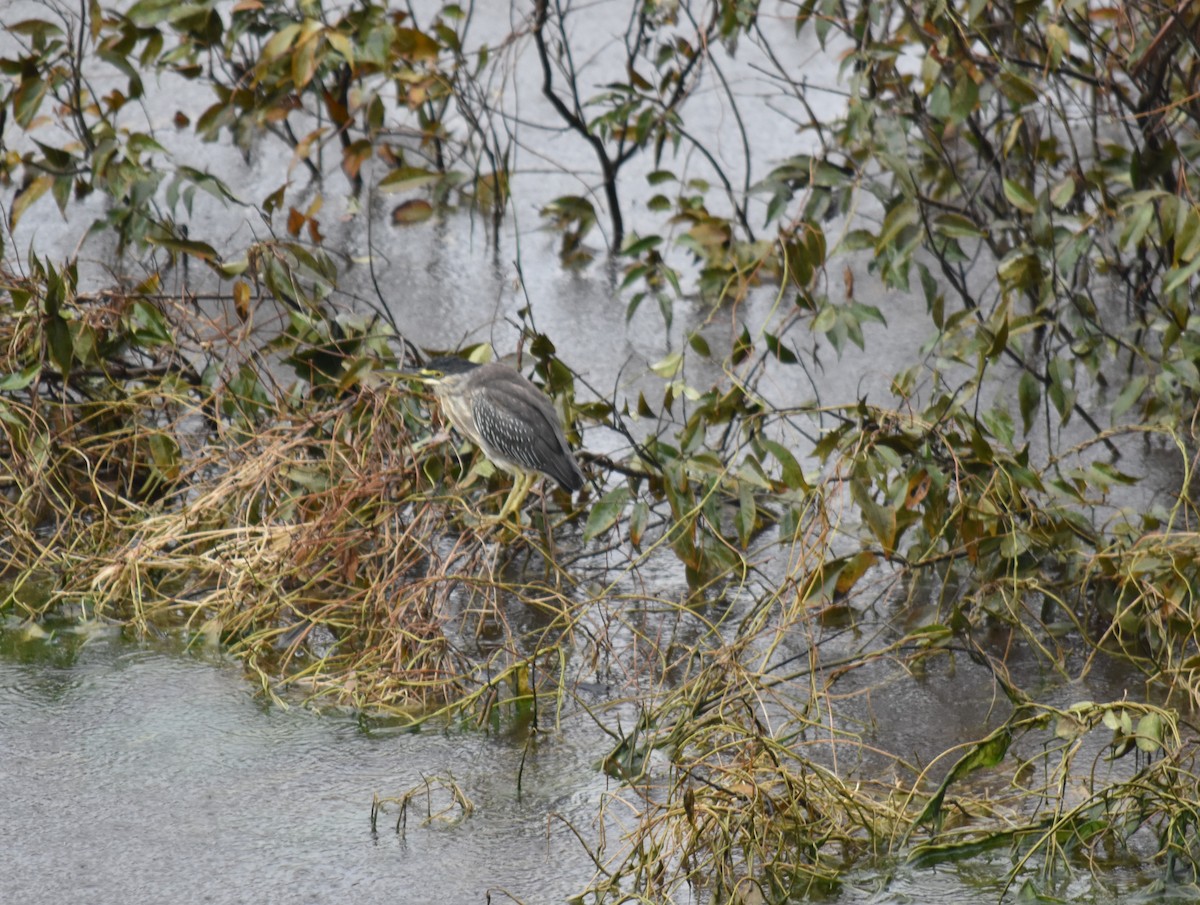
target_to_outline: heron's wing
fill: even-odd
[[[479,392],[472,407],[476,427],[485,444],[485,452],[499,462],[518,465],[527,470],[543,472],[572,493],[583,485],[583,477],[566,441],[557,413],[552,404],[535,386],[515,372],[505,368],[505,373],[497,374],[487,389]]]

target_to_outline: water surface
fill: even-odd
[[[583,714],[567,714],[558,732],[544,720],[534,743],[522,728],[494,734],[475,728],[400,730],[366,724],[355,716],[266,703],[257,696],[238,666],[215,652],[186,651],[168,641],[132,643],[110,628],[67,629],[40,638],[11,623],[0,631],[0,795],[6,870],[0,872],[0,902],[39,905],[72,901],[96,905],[179,903],[561,903],[585,889],[595,867],[567,821],[594,847],[606,795],[617,790],[595,765],[610,743]],[[984,903],[1000,901],[1011,864],[1005,852],[930,869],[877,866],[848,873],[836,891],[814,900],[844,905],[907,903]],[[444,820],[426,821],[426,798],[413,801],[403,833],[396,833],[397,807],[386,808],[373,833],[370,820],[373,797],[390,798],[422,785],[426,779],[454,779],[474,806],[463,820],[452,807]],[[1064,889],[1070,901],[1123,902],[1150,878],[1115,869],[1108,877],[1109,889],[1096,889],[1084,871]],[[887,726],[925,724],[924,739],[937,735],[936,725],[901,707]],[[1154,901],[1190,901],[1191,889],[1155,893]],[[609,856],[617,854],[620,835],[608,826]],[[678,903],[708,901],[684,889]],[[432,798],[434,811],[448,807],[448,795]]]
[[[459,902],[480,901],[504,888],[528,902],[562,901],[591,876],[587,856],[548,816],[556,814],[588,826],[607,781],[591,768],[587,734],[578,728],[567,737],[543,733],[525,761],[522,793],[516,790],[525,741],[472,731],[371,731],[354,718],[261,704],[233,663],[126,643],[113,633],[99,633],[80,644],[78,639],[3,644],[8,655],[0,659],[0,779],[7,868],[0,875],[0,902],[23,903]],[[455,778],[476,807],[467,820],[422,826],[424,798],[413,803],[403,837],[395,832],[396,807],[380,818],[378,833],[371,833],[372,796],[393,797],[437,776]]]

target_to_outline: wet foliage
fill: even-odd
[[[601,816],[624,830],[616,844],[572,826],[598,866],[587,892],[595,901],[665,901],[690,885],[719,901],[780,901],[832,886],[850,865],[904,858],[926,865],[1004,850],[1029,902],[1056,896],[1069,871],[1152,863],[1161,883],[1198,882],[1195,708],[1200,702],[1200,549],[1193,492],[1200,376],[1200,209],[1190,194],[1198,154],[1196,18],[1191,5],[804,0],[768,13],[753,2],[628,3],[615,37],[598,49],[585,43],[584,10],[544,0],[513,8],[507,34],[481,34],[473,5],[322,4],[313,0],[86,2],[9,14],[0,72],[0,181],[6,225],[0,286],[0,614],[23,621],[100,620],[225,646],[269,696],[351,707],[391,719],[554,729],[565,707],[586,709],[613,738],[597,765],[619,781]],[[454,215],[479,218],[497,243],[521,189],[515,97],[534,91],[551,122],[596,164],[576,194],[534,199],[569,269],[610,256],[628,320],[647,302],[672,337],[682,300],[711,312],[650,369],[660,391],[629,399],[600,396],[527,317],[518,327],[527,372],[560,402],[573,437],[603,424],[628,439],[627,456],[583,456],[596,485],[494,525],[507,480],[471,448],[445,439],[431,400],[399,374],[420,358],[388,303],[345,291],[356,253],[324,239],[325,196],[347,194],[352,215],[369,220],[372,197],[387,196],[395,230]],[[975,735],[918,760],[888,746],[870,702],[898,683],[952,682],[973,670],[994,692]],[[852,267],[864,267],[888,292],[918,298],[929,338],[881,396],[825,399],[822,377],[834,357],[872,354],[900,315],[855,287]],[[283,160],[284,180],[240,192],[135,115],[154,95],[182,85],[207,104],[173,111],[175,135]],[[120,264],[105,286],[81,285],[77,257],[16,247],[21,225],[54,211],[93,217],[80,244],[115,236]],[[765,162],[729,69],[747,58],[770,86],[797,151]],[[1064,702],[1051,693],[1105,661],[1142,680],[1124,700]],[[815,112],[796,48],[837,57],[845,103],[836,118]],[[191,214],[201,204],[244,210],[260,227],[251,235],[198,235]],[[719,109],[736,162],[692,113],[698,93]],[[453,794],[455,820],[469,821],[470,805]]]

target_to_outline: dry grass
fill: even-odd
[[[427,407],[407,385],[363,375],[339,393],[275,380],[279,367],[258,356],[252,331],[222,332],[216,318],[196,328],[194,308],[164,303],[161,308],[179,327],[180,344],[125,380],[112,374],[134,372],[124,361],[107,373],[75,373],[65,382],[50,370],[23,391],[0,399],[0,489],[8,502],[0,512],[7,608],[30,620],[55,610],[126,624],[140,632],[181,632],[193,639],[219,638],[271,695],[291,690],[326,703],[422,718],[445,707],[477,704],[533,655],[505,624],[504,607],[516,599],[561,610],[568,595],[561,571],[513,580],[503,573],[509,556],[497,554],[508,527],[479,528],[472,503],[450,492],[461,464],[451,442],[430,445]],[[177,355],[189,345],[219,364],[218,378],[203,384],[182,379]],[[8,325],[9,373],[16,372],[38,337],[19,317]],[[133,300],[106,295],[104,319],[84,305],[95,321],[119,323]],[[509,535],[506,551],[537,548],[537,536],[519,542]],[[477,636],[485,629],[492,634],[481,657]],[[536,653],[552,656],[553,632]]]
[[[526,528],[485,525],[479,511],[494,511],[504,487],[484,494],[485,481],[429,421],[428,406],[407,387],[371,374],[395,361],[370,357],[338,388],[281,381],[279,361],[260,356],[251,330],[223,333],[188,306],[162,303],[181,338],[176,346],[58,379],[48,366],[39,379],[0,396],[0,467],[3,609],[31,622],[53,612],[224,645],[268,695],[416,721],[456,716],[484,726],[546,706],[555,724],[568,707],[590,714],[613,739],[603,767],[621,781],[597,819],[608,832],[572,827],[598,866],[591,890],[600,899],[664,900],[686,885],[706,888],[716,900],[749,899],[749,883],[771,899],[829,886],[851,864],[906,855],[934,862],[1000,847],[1013,853],[1015,877],[1030,862],[1098,865],[1143,837],[1171,871],[1195,869],[1196,755],[1174,713],[1145,704],[1091,704],[1067,711],[1036,702],[1008,676],[1003,651],[948,629],[938,611],[901,628],[877,612],[914,594],[919,578],[900,566],[835,557],[849,500],[836,474],[807,494],[796,531],[731,556],[733,566],[687,594],[672,550],[685,517],[691,525],[716,489],[692,510],[650,520],[638,549],[620,531],[583,545],[576,513],[552,513],[558,528],[547,530],[535,505]],[[1002,703],[990,735],[951,747],[922,765],[879,746],[868,717],[872,693],[955,656],[986,666]],[[1195,544],[1178,533],[1153,549],[1146,538],[1112,561],[1141,599],[1178,620],[1187,584],[1151,582],[1145,563],[1166,558],[1182,576]],[[399,807],[400,819],[425,796],[426,810],[462,820],[471,808],[448,780],[438,792],[417,790],[376,808]],[[41,338],[17,317],[6,326],[7,374],[20,373]],[[1142,750],[1135,768],[1098,771],[1081,740],[1112,731],[1111,754]],[[600,678],[611,689],[600,706],[573,693],[583,676]],[[96,323],[119,324],[132,300],[108,295]],[[205,380],[189,379],[183,357],[208,366]],[[1033,622],[1008,637],[1038,636]],[[636,710],[635,727],[611,715]]]

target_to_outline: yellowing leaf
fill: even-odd
[[[921,469],[910,478],[904,504],[906,509],[913,510],[917,508],[927,495],[932,485],[932,478],[926,470]]]
[[[838,595],[846,595],[874,563],[878,557],[872,551],[862,551],[849,559],[840,571],[836,580],[835,589]]]
[[[1003,181],[1003,189],[1005,197],[1013,206],[1024,213],[1033,214],[1036,208],[1036,200],[1030,189],[1006,177]]]
[[[422,187],[435,182],[441,178],[439,174],[425,169],[403,166],[391,171],[380,182],[378,187],[380,191],[388,193],[395,193]]]
[[[420,199],[415,199],[402,203],[393,210],[392,219],[394,224],[414,224],[427,220],[432,216],[433,210],[432,205],[427,201]]]
[[[286,26],[270,38],[261,50],[260,59],[264,62],[268,62],[280,56],[289,50],[299,33],[301,27],[299,23],[293,23]]]
[[[244,322],[248,320],[249,314],[250,286],[244,281],[239,280],[234,283],[233,290],[233,294],[235,309],[240,319]]]
[[[651,370],[660,376],[666,379],[671,379],[677,374],[682,364],[683,358],[682,353],[677,351],[672,353],[659,361],[650,365]]]
[[[395,45],[399,54],[408,59],[416,61],[435,61],[439,51],[439,45],[434,39],[424,33],[412,28],[397,28],[395,35]]]
[[[1059,24],[1052,23],[1046,26],[1045,34],[1047,47],[1049,51],[1049,59],[1052,67],[1058,67],[1061,63],[1064,56],[1069,50],[1070,42],[1067,30]]]
[[[40,175],[23,188],[12,203],[10,218],[10,226],[15,226],[26,209],[49,190],[53,182],[53,177],[46,175]]]

